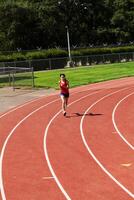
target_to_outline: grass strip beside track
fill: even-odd
[[[127,77],[134,76],[134,62],[127,62],[125,63],[104,64],[102,65],[95,65],[83,67],[79,67],[62,69],[56,70],[42,71],[38,71],[34,72],[34,74],[35,80],[34,80],[36,89],[37,88],[53,88],[57,89],[59,88],[58,84],[59,76],[60,73],[65,73],[68,80],[69,80],[71,89],[73,87],[90,84],[91,83],[95,83],[104,81],[109,80],[116,79],[124,77]],[[32,84],[32,80],[30,76],[29,78],[29,73],[24,73],[24,75],[20,73],[20,77],[16,76],[15,79],[15,86],[28,86]],[[3,86],[9,86],[9,77],[0,76],[0,87]]]
[[[38,87],[54,88],[57,89],[58,87],[59,74],[61,73],[65,73],[67,78],[68,80],[69,78],[70,86],[70,87],[74,87],[88,84],[93,83],[109,80],[116,79],[124,77],[127,77],[134,76],[134,62],[129,62],[125,63],[120,63],[104,65],[91,66],[87,67],[81,67],[56,70],[46,71],[39,72],[35,72],[35,86]]]

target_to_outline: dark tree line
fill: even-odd
[[[97,45],[101,45],[105,43],[110,44],[119,42],[122,43],[127,43],[134,41],[134,0],[0,0],[0,50],[16,50],[17,48],[26,49],[61,47],[63,48],[67,46],[66,31],[66,25],[69,29],[71,45],[78,46],[89,46],[90,44]]]

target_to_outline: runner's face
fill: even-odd
[[[65,76],[62,75],[60,78],[62,79],[60,80],[65,80]]]

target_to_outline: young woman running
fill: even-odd
[[[60,93],[61,98],[62,102],[62,105],[63,115],[66,116],[66,111],[68,102],[69,94],[69,81],[66,79],[65,74],[60,74],[60,79],[59,83],[60,89],[61,90]]]

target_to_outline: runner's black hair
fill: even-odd
[[[65,74],[60,74],[60,77],[63,76],[65,77]]]

